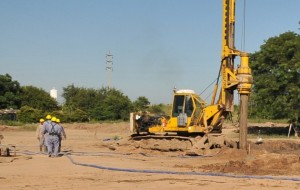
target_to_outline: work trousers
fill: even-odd
[[[46,139],[46,143],[48,151],[48,155],[51,156],[56,157],[58,156],[59,144],[59,137],[55,135],[55,136],[48,135],[48,137]]]
[[[39,142],[40,151],[48,152],[47,149],[45,137],[40,137]]]

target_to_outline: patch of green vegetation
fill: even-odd
[[[26,124],[24,123],[19,121],[5,120],[0,120],[0,125],[4,125],[8,126],[17,127],[19,129],[32,131],[37,129],[36,128],[38,124],[36,123],[37,124],[33,123],[29,124],[30,123]]]
[[[172,106],[171,104],[163,104],[162,108],[163,112],[167,115],[170,115],[171,114]]]
[[[0,124],[2,125],[13,126],[21,126],[25,124],[19,121],[5,120],[0,120]]]
[[[124,120],[107,120],[99,121],[95,120],[91,120],[87,123],[94,124],[105,124],[105,123],[109,124],[120,123],[124,122]]]

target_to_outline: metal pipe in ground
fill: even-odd
[[[248,94],[240,94],[240,113],[239,130],[239,147],[240,149],[247,150],[247,139],[248,129],[247,125],[248,121]]]

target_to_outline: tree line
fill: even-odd
[[[6,109],[10,108],[17,109],[17,119],[23,122],[36,122],[38,118],[45,116],[47,114],[52,114],[57,116],[66,122],[104,121],[105,120],[128,120],[130,111],[148,111],[156,113],[163,113],[164,104],[150,106],[149,100],[144,96],[138,97],[135,101],[131,101],[128,97],[119,90],[112,88],[110,89],[105,87],[98,89],[78,87],[71,85],[64,87],[62,96],[65,100],[64,105],[59,105],[56,100],[50,97],[49,93],[40,88],[32,86],[20,86],[19,82],[13,80],[10,74],[0,75],[0,109]],[[250,65],[254,80],[252,91],[250,98],[249,115],[252,118],[277,119],[285,119],[298,120],[300,117],[300,38],[299,34],[289,31],[274,37],[269,38],[261,45],[260,50],[254,53],[250,54]],[[5,119],[6,115],[1,115],[1,119]]]
[[[158,113],[162,113],[163,104],[155,105],[151,105],[148,99],[143,96],[138,97],[135,101],[131,101],[128,97],[119,90],[112,88],[108,88],[104,87],[100,89],[86,88],[73,86],[73,84],[63,88],[62,96],[66,101],[61,105],[53,98],[44,89],[32,86],[20,86],[19,82],[12,79],[12,77],[8,74],[0,75],[0,109],[11,109],[16,110],[16,117],[12,118],[27,123],[37,122],[39,118],[43,118],[46,114],[51,114],[56,116],[65,122],[79,122],[96,121],[119,120],[128,120],[130,112],[137,111],[146,111],[146,110]],[[12,119],[11,114],[2,114],[0,119],[5,120]]]

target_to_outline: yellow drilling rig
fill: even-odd
[[[234,44],[235,38],[235,0],[223,0],[223,12],[222,35],[222,44],[221,63],[211,102],[208,104],[197,94],[192,90],[174,90],[172,109],[170,116],[157,116],[146,113],[131,113],[130,120],[130,127],[132,132],[139,134],[142,132],[152,133],[153,134],[175,132],[179,135],[194,134],[205,134],[215,132],[221,133],[222,129],[222,125],[227,115],[233,111],[234,90],[237,90],[240,97],[240,118],[239,122],[240,136],[239,148],[246,149],[247,137],[248,98],[251,92],[251,88],[253,80],[248,62],[249,58],[247,53],[241,51],[236,49]],[[235,68],[234,60],[236,56],[240,57],[240,64]],[[218,100],[215,98],[219,92]],[[221,78],[221,84],[219,87],[219,81]]]

